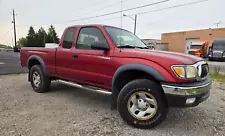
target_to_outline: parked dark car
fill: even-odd
[[[225,38],[220,38],[213,40],[212,45],[209,50],[209,54],[208,56],[209,60],[220,60],[225,61]]]

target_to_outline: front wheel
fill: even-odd
[[[126,85],[123,88],[120,93],[118,97],[118,110],[120,114],[124,121],[128,124],[137,128],[144,128],[142,129],[152,128],[160,124],[165,118],[168,110],[166,101],[163,95],[162,88],[158,84],[153,81],[145,79],[138,79],[130,82]]]
[[[32,86],[34,91],[40,93],[46,92],[48,91],[50,87],[51,81],[49,77],[44,75],[42,68],[41,69],[40,65],[35,65],[31,67],[30,72],[31,86]]]

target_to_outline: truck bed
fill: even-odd
[[[23,47],[20,52],[20,54],[21,66],[26,67],[28,67],[28,60],[32,54],[32,56],[36,55],[41,58],[42,58],[45,63],[47,70],[49,75],[54,75],[56,74],[55,65],[56,64],[55,57],[57,48],[52,48],[36,47]]]

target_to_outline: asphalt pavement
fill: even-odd
[[[20,55],[19,53],[9,52],[0,52],[0,75],[8,74],[12,74],[25,73],[29,71],[25,68],[21,67],[20,62]]]

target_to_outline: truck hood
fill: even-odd
[[[131,57],[147,59],[163,65],[165,64],[169,65],[184,64],[193,64],[197,62],[198,61],[205,60],[201,58],[196,56],[183,53],[179,53],[166,51],[153,50],[145,49],[121,49],[121,52],[117,54],[121,57]]]

